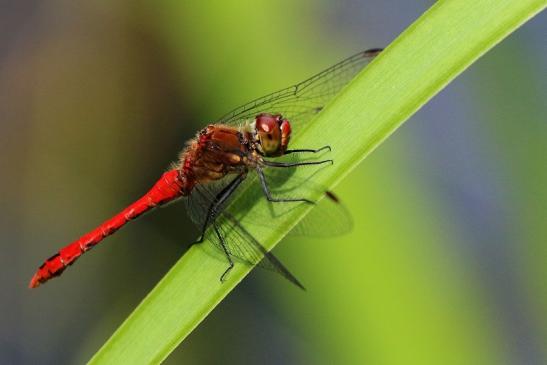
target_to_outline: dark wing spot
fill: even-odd
[[[375,48],[367,50],[364,52],[364,56],[367,57],[377,56],[383,49],[381,48]]]
[[[325,193],[328,198],[337,203],[339,203],[339,199],[338,198],[334,193],[330,191],[326,191]]]

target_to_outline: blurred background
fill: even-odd
[[[1,170],[0,257],[0,364],[81,364],[89,359],[197,237],[181,205],[170,205],[131,224],[90,253],[61,278],[33,291],[26,289],[31,276],[44,259],[112,215],[146,191],[199,128],[239,104],[301,80],[362,49],[386,46],[434,1],[249,1],[198,2],[160,1],[62,1],[0,1],[0,166]],[[308,289],[305,294],[277,276],[255,269],[169,357],[165,363],[311,364],[547,364],[547,123],[547,43],[547,17],[542,13],[496,47],[439,94],[358,167],[335,191],[346,203],[357,224],[350,235],[323,241],[300,239],[281,242],[275,251]]]

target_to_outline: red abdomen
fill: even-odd
[[[119,213],[96,228],[60,250],[60,251],[45,261],[38,270],[31,280],[29,287],[34,288],[52,278],[61,274],[65,268],[73,263],[84,253],[89,250],[108,236],[114,233],[129,221],[134,219],[151,209],[171,201],[181,196],[188,194],[191,189],[187,182],[186,178],[181,176],[179,170],[177,169],[166,172],[145,195]]]

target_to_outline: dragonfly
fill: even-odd
[[[334,206],[340,206],[339,199],[331,192],[306,181],[297,183],[300,191],[307,190],[312,192],[309,196],[275,195],[271,186],[292,180],[291,173],[297,168],[307,166],[326,166],[333,163],[333,159],[303,159],[298,156],[311,156],[322,155],[332,150],[329,145],[313,148],[289,148],[290,139],[303,132],[310,122],[349,81],[383,50],[376,48],[360,52],[297,84],[254,100],[234,109],[198,132],[186,145],[178,159],[143,196],[97,227],[61,249],[42,264],[31,279],[29,287],[35,288],[49,280],[60,275],[81,256],[130,221],[153,209],[177,200],[184,200],[190,217],[201,233],[195,243],[202,243],[207,237],[229,265],[219,278],[224,281],[236,261],[263,267],[278,273],[300,288],[305,288],[285,266],[248,231],[236,213],[228,209],[236,193],[247,182],[255,184],[271,204],[304,204],[315,205],[318,199],[317,190]],[[310,230],[319,231],[330,226],[320,222]],[[286,160],[287,156],[297,156],[298,158]],[[307,225],[304,220],[298,227]],[[337,209],[327,209],[322,212],[333,211]],[[345,219],[339,219],[342,226]],[[331,216],[328,220],[337,220]]]

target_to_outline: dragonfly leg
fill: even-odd
[[[266,166],[275,167],[280,167],[284,168],[300,166],[311,165],[318,165],[328,163],[332,164],[334,163],[332,159],[328,159],[328,160],[317,161],[303,162],[295,162],[291,163],[281,162],[262,160],[262,161]]]
[[[265,196],[266,196],[267,200],[271,202],[305,202],[310,204],[314,204],[314,202],[308,199],[304,198],[274,198],[272,195],[265,178],[263,171],[260,167],[257,166],[256,170],[259,177],[260,183]]]
[[[226,246],[224,239],[221,234],[217,224],[213,222],[214,229],[221,246],[224,252],[229,263],[229,266],[221,276],[220,279],[221,282],[225,282],[227,274],[233,269],[234,265],[233,261]]]
[[[203,242],[205,234],[209,224],[214,221],[219,213],[223,203],[224,203],[237,188],[246,177],[246,171],[243,171],[234,178],[224,189],[220,191],[211,203],[208,209],[203,225],[202,225],[200,237],[195,243],[199,243]]]
[[[331,151],[331,146],[330,148],[329,144],[318,149],[297,149],[287,150],[283,153],[285,154],[298,153],[310,152],[308,153],[317,153],[322,151],[325,150]]]

